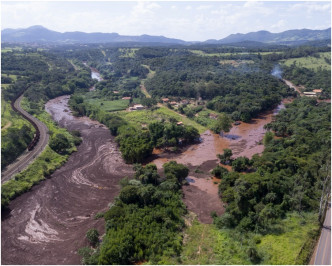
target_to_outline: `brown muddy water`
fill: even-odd
[[[42,182],[10,203],[11,212],[2,216],[1,240],[1,264],[80,264],[80,256],[76,253],[79,248],[88,245],[84,235],[91,228],[97,228],[101,234],[105,232],[103,219],[94,219],[95,214],[106,210],[109,204],[120,191],[119,180],[124,177],[133,175],[132,166],[125,164],[110,132],[105,126],[88,118],[76,118],[71,115],[68,105],[69,96],[62,96],[46,103],[46,109],[59,124],[69,130],[80,130],[83,140],[82,144],[78,147],[78,151],[71,155],[69,161],[52,175],[50,179]],[[212,223],[210,215],[211,211],[216,211],[218,215],[224,213],[224,207],[218,195],[218,180],[212,179],[209,171],[217,165],[218,161],[216,155],[228,147],[233,149],[234,157],[241,156],[251,157],[255,153],[263,152],[263,146],[258,144],[262,140],[264,132],[263,126],[271,121],[274,112],[269,112],[249,123],[243,123],[233,127],[226,137],[221,137],[208,131],[202,135],[202,142],[191,146],[180,154],[170,154],[166,153],[156,154],[158,158],[152,161],[160,169],[162,164],[170,160],[175,160],[188,166],[190,171],[187,185],[183,187],[184,201],[190,211],[195,212],[199,220],[204,223]]]
[[[188,209],[196,214],[199,221],[205,223],[212,223],[211,212],[214,211],[220,216],[225,210],[218,194],[218,185],[219,181],[211,177],[210,171],[218,164],[217,154],[223,153],[223,149],[228,148],[232,149],[233,153],[233,158],[244,156],[250,158],[256,153],[261,154],[265,148],[262,142],[265,132],[264,126],[272,121],[273,116],[277,114],[281,109],[285,108],[284,104],[290,102],[286,99],[272,111],[261,114],[258,118],[254,119],[249,123],[243,123],[233,126],[229,133],[222,136],[214,134],[209,130],[201,135],[201,143],[192,145],[180,154],[154,152],[158,158],[152,161],[160,169],[165,162],[173,160],[188,166],[191,171],[187,180],[189,185],[183,187],[184,195],[184,201]]]
[[[67,104],[69,97],[63,96],[50,101],[46,105],[46,109],[59,124],[70,130],[80,130],[83,140],[77,151],[71,155],[67,163],[53,174],[50,179],[42,182],[31,190],[12,201],[10,205],[11,213],[2,216],[1,240],[1,264],[80,264],[80,257],[77,253],[78,248],[89,245],[85,239],[86,232],[91,228],[97,228],[100,233],[104,232],[104,219],[93,219],[96,213],[106,210],[109,204],[120,191],[119,180],[125,176],[132,176],[132,166],[125,164],[108,129],[99,123],[86,118],[75,118],[70,113]]]

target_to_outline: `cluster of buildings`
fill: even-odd
[[[313,91],[309,92],[303,92],[304,96],[311,97],[316,97],[320,95],[322,91],[322,89],[314,89]]]

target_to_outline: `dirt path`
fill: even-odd
[[[109,130],[102,125],[87,118],[73,118],[70,113],[64,111],[69,109],[67,105],[68,96],[62,96],[47,103],[46,108],[60,125],[72,130],[80,130],[83,140],[82,144],[78,147],[78,151],[72,155],[67,163],[53,174],[51,178],[34,187],[31,191],[24,194],[10,203],[11,213],[2,215],[1,242],[1,264],[80,264],[80,258],[77,254],[77,249],[86,245],[85,234],[87,230],[94,227],[98,229],[100,233],[104,233],[104,223],[102,219],[97,220],[93,219],[96,213],[104,211],[120,190],[118,183],[121,178],[132,175],[132,167],[124,163]]]
[[[10,122],[9,120],[8,122],[5,126],[1,128],[1,131],[3,131],[10,127],[12,124],[11,120]]]

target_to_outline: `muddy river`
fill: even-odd
[[[86,118],[76,118],[71,115],[67,107],[68,96],[63,96],[50,101],[46,105],[46,109],[59,124],[70,130],[80,130],[83,140],[82,144],[78,147],[78,151],[72,154],[66,164],[55,172],[52,177],[36,186],[30,191],[17,198],[10,203],[11,212],[2,216],[1,240],[1,264],[80,264],[80,258],[77,254],[77,249],[88,244],[84,238],[88,229],[95,227],[103,234],[104,228],[104,223],[102,219],[95,220],[94,217],[96,213],[106,210],[108,205],[120,191],[119,180],[125,176],[132,176],[132,166],[125,164],[108,129],[99,123]]]
[[[187,179],[189,185],[183,187],[184,195],[184,201],[189,211],[194,212],[197,216],[199,221],[206,223],[212,223],[211,212],[214,211],[219,215],[226,211],[218,195],[218,184],[220,180],[211,177],[210,172],[218,163],[217,154],[223,153],[223,149],[228,148],[232,149],[234,159],[240,156],[244,156],[251,158],[254,154],[263,152],[264,148],[262,140],[266,131],[263,126],[272,121],[272,117],[278,113],[281,109],[285,108],[284,104],[290,101],[285,100],[272,111],[261,114],[258,118],[254,119],[249,123],[242,123],[239,125],[234,125],[230,131],[222,137],[220,135],[214,134],[209,130],[201,135],[202,142],[196,145],[192,145],[181,154],[163,153],[156,152],[157,159],[151,161],[156,164],[159,169],[163,164],[171,160],[175,160],[179,163],[187,165],[190,170],[189,176]]]
[[[97,228],[100,233],[104,233],[104,223],[102,219],[93,219],[96,213],[106,210],[109,204],[120,191],[119,180],[125,176],[133,176],[132,166],[125,164],[112,136],[105,126],[88,118],[76,118],[71,115],[67,103],[70,96],[61,96],[46,103],[46,109],[60,125],[70,130],[80,130],[83,141],[76,152],[71,155],[69,161],[52,175],[50,179],[42,182],[30,191],[17,198],[10,203],[11,212],[2,215],[2,223],[1,260],[2,264],[80,264],[80,258],[77,254],[78,248],[88,245],[85,235],[89,228]],[[216,154],[221,153],[224,148],[229,148],[233,149],[234,156],[245,156],[250,157],[255,153],[263,152],[263,145],[258,144],[262,139],[265,131],[263,126],[271,121],[274,112],[269,112],[248,123],[242,123],[235,127],[223,138],[208,131],[202,135],[202,142],[191,146],[180,154],[158,154],[153,162],[160,168],[162,164],[170,160],[176,160],[180,163],[186,164],[190,169],[188,180],[189,185],[183,187],[184,200],[189,210],[195,212],[200,221],[206,223],[212,223],[210,215],[211,211],[215,211],[219,214],[224,213],[224,207],[218,196],[218,180],[210,178],[209,172],[218,163]]]

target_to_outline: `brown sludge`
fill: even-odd
[[[68,162],[53,174],[51,178],[34,187],[30,192],[24,194],[11,202],[10,207],[11,213],[2,217],[2,240],[1,244],[2,252],[1,264],[80,264],[80,257],[77,253],[78,248],[89,245],[85,239],[86,232],[91,228],[97,228],[100,233],[104,233],[104,219],[93,219],[96,213],[106,210],[108,205],[120,191],[119,180],[125,176],[132,176],[132,166],[125,164],[108,129],[100,124],[87,118],[75,118],[64,110],[69,109],[67,105],[68,96],[62,96],[47,103],[46,108],[60,125],[72,130],[80,130],[83,140],[76,153],[72,154]]]
[[[108,205],[120,191],[119,180],[125,176],[133,176],[132,166],[125,164],[110,132],[106,127],[88,118],[75,118],[68,111],[68,96],[62,96],[50,101],[46,105],[46,109],[59,124],[70,130],[80,130],[83,140],[76,153],[72,154],[68,162],[53,174],[51,178],[34,187],[30,192],[24,194],[10,203],[11,213],[2,217],[2,264],[80,264],[80,257],[77,253],[78,248],[89,245],[84,237],[88,229],[97,228],[100,233],[104,233],[104,223],[103,219],[94,220],[94,214],[106,210]],[[156,159],[152,162],[160,169],[165,162],[173,160],[188,166],[190,170],[188,179],[189,185],[183,187],[184,195],[184,201],[190,211],[195,212],[202,223],[212,223],[210,213],[215,210],[219,216],[224,212],[223,204],[218,195],[218,181],[211,178],[210,172],[218,163],[216,155],[223,152],[223,148],[232,148],[234,157],[243,156],[251,157],[255,153],[264,150],[257,143],[262,140],[264,132],[263,126],[271,121],[273,113],[269,112],[249,124],[243,123],[235,127],[223,138],[208,131],[203,134],[201,143],[189,146],[185,151],[179,154],[155,152]]]

